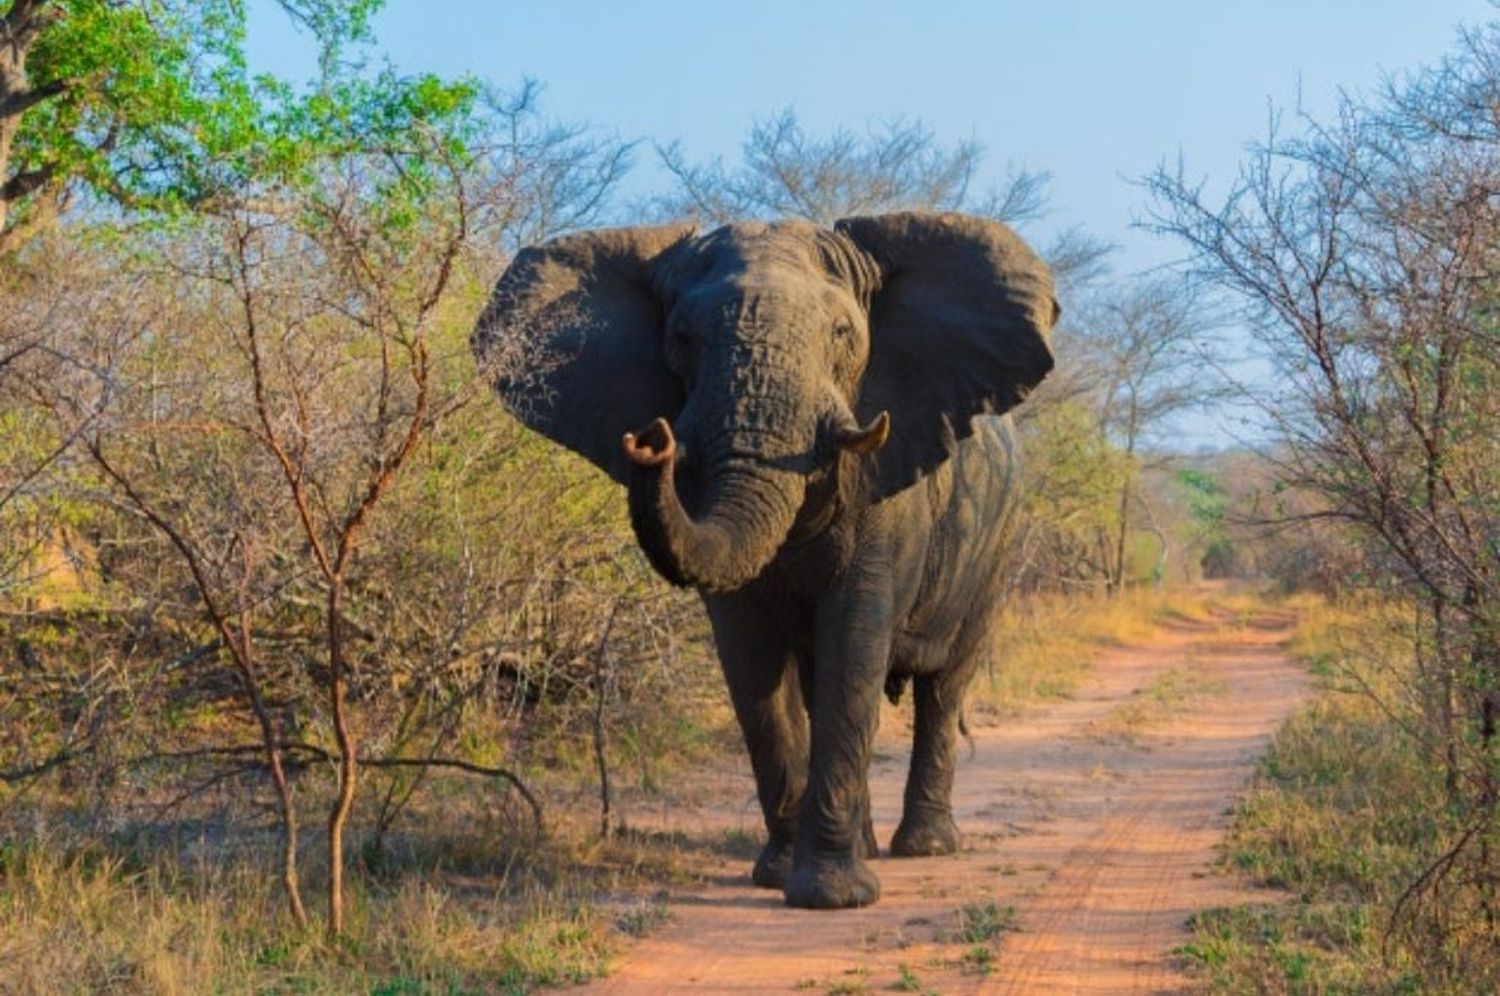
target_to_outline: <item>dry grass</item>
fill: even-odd
[[[1202,587],[1158,592],[1137,588],[1117,597],[1090,597],[1036,596],[1002,609],[991,666],[976,679],[969,696],[977,714],[1008,715],[1041,701],[1067,696],[1082,682],[1101,648],[1151,640],[1163,623],[1176,620],[1207,624],[1233,625],[1235,620],[1246,618],[1257,601],[1254,595],[1216,588]]]
[[[243,860],[186,867],[160,855],[140,866],[104,851],[12,846],[0,861],[0,992],[41,994],[110,992],[163,994],[213,992],[384,993],[521,993],[540,987],[571,984],[605,974],[611,954],[627,936],[639,936],[666,922],[649,900],[616,910],[602,899],[631,886],[634,880],[614,855],[589,846],[553,843],[508,855],[495,854],[496,866],[484,873],[455,874],[438,867],[406,868],[390,875],[357,875],[350,897],[348,934],[332,946],[316,931],[297,931],[285,918],[281,894],[264,867]],[[636,873],[669,877],[680,861],[656,843],[636,841],[626,844]]]
[[[634,831],[599,841],[587,731],[559,725],[524,770],[548,798],[549,834],[541,844],[532,842],[521,811],[492,786],[458,777],[433,777],[377,853],[356,839],[347,938],[331,947],[317,930],[298,932],[287,920],[272,868],[273,839],[244,813],[200,839],[183,843],[190,822],[145,828],[81,824],[60,786],[49,782],[23,798],[0,787],[0,808],[16,802],[36,811],[39,831],[14,818],[4,822],[11,842],[0,847],[0,991],[23,993],[89,992],[520,993],[606,974],[612,951],[666,922],[660,888],[692,882],[728,854],[744,859],[757,849],[742,833],[699,839]],[[1149,639],[1165,619],[1221,622],[1234,616],[1223,592],[1193,592],[1082,601],[1040,599],[1005,611],[995,670],[976,681],[976,695],[989,709],[1010,711],[1072,691],[1101,647]],[[685,769],[739,750],[722,698],[709,702],[694,693],[673,722],[637,721],[611,728],[616,788],[630,797],[651,798]],[[312,824],[304,832],[303,874],[314,919],[320,916],[321,840]],[[323,805],[315,783],[307,783],[299,796],[310,817]],[[1159,696],[1165,703],[1187,692],[1163,685]],[[236,812],[248,809],[243,797],[218,801]],[[484,761],[485,742],[467,745]],[[72,817],[40,816],[49,806]]]
[[[22,833],[11,823],[0,838],[0,993],[153,993],[246,992],[350,993],[522,993],[604,975],[614,950],[665,923],[658,887],[695,881],[714,857],[739,846],[734,840],[687,841],[663,835],[631,833],[600,841],[587,794],[552,805],[546,836],[535,838],[525,812],[464,780],[437,778],[376,852],[367,836],[358,837],[351,872],[346,937],[330,946],[321,933],[324,847],[313,828],[303,837],[302,870],[313,928],[303,932],[291,925],[274,871],[274,836],[247,821],[217,826],[204,817],[178,825],[111,826],[82,822],[77,811],[34,812],[37,829]],[[308,786],[302,803],[313,813],[322,807]]]
[[[1088,736],[1104,742],[1130,744],[1137,742],[1138,735],[1153,725],[1171,717],[1199,699],[1224,693],[1228,687],[1222,680],[1206,678],[1189,667],[1170,668],[1155,676],[1150,683],[1098,720],[1089,725]]]

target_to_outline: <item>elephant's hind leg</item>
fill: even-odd
[[[961,836],[952,815],[951,798],[964,693],[982,656],[974,646],[945,671],[917,676],[914,681],[914,742],[904,797],[903,816],[890,844],[893,857],[942,855],[954,853],[961,847]]]

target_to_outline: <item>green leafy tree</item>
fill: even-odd
[[[442,122],[454,126],[479,95],[471,81],[448,83],[432,76],[400,77],[390,70],[365,75],[345,55],[350,48],[370,41],[370,21],[382,0],[279,0],[285,13],[315,37],[319,72],[312,86],[303,89],[250,70],[246,57],[246,4],[239,0],[11,0],[0,5],[0,256],[11,254],[50,224],[79,195],[138,213],[175,214],[207,205],[262,182],[306,178],[329,152],[388,147],[411,128]]]
[[[1237,569],[1237,552],[1227,529],[1229,506],[1229,494],[1213,474],[1186,467],[1176,474],[1177,482],[1187,494],[1195,541],[1202,547],[1201,566],[1206,577],[1219,578],[1230,576]]]
[[[1020,534],[1015,545],[1016,573],[1024,584],[1063,589],[1105,585],[1110,575],[1111,538],[1118,527],[1116,495],[1137,469],[1133,460],[1110,442],[1090,408],[1077,398],[1056,400],[1032,410],[1020,426],[1024,445],[1026,481]]]

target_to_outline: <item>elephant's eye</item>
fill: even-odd
[[[833,333],[836,340],[846,340],[852,336],[854,329],[852,321],[848,319],[839,319],[834,326]]]
[[[686,322],[678,320],[670,323],[667,330],[666,339],[666,350],[669,363],[684,367],[690,365],[693,351],[693,342],[691,333]]]

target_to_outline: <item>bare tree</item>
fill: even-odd
[[[547,121],[539,115],[540,84],[526,79],[513,94],[491,90],[484,96],[498,127],[474,183],[473,198],[487,208],[479,223],[483,238],[493,240],[503,251],[512,252],[557,234],[602,223],[612,206],[611,196],[630,168],[634,145],[599,133],[583,125]]]
[[[1156,223],[1191,248],[1196,271],[1230,293],[1276,368],[1276,378],[1253,391],[1282,445],[1274,455],[1286,483],[1323,499],[1310,514],[1348,521],[1366,537],[1365,560],[1420,606],[1423,632],[1418,704],[1427,718],[1428,741],[1443,759],[1457,822],[1432,870],[1412,888],[1419,895],[1460,867],[1492,931],[1496,922],[1496,718],[1500,703],[1500,515],[1493,497],[1500,492],[1500,351],[1495,334],[1500,192],[1500,28],[1466,33],[1456,54],[1438,66],[1391,84],[1375,102],[1345,101],[1333,123],[1308,122],[1304,135],[1285,140],[1275,128],[1244,164],[1229,197],[1214,204],[1178,171],[1160,170],[1147,181],[1156,199]]]
[[[282,876],[292,917],[306,922],[297,872],[298,820],[291,764],[328,763],[337,785],[328,819],[328,930],[343,930],[344,841],[362,767],[390,770],[442,766],[507,781],[534,807],[528,788],[508,770],[442,756],[475,680],[454,681],[453,654],[475,624],[474,596],[458,594],[448,623],[426,631],[435,644],[411,648],[429,659],[412,701],[393,711],[354,708],[351,696],[379,703],[364,683],[405,669],[390,653],[414,638],[374,614],[381,600],[410,612],[414,602],[379,568],[408,569],[381,522],[404,476],[470,426],[460,416],[479,391],[466,344],[473,309],[503,263],[505,246],[594,216],[625,167],[627,147],[539,119],[528,86],[464,149],[436,130],[413,129],[396,147],[341,153],[315,164],[309,178],[283,184],[260,183],[201,207],[189,226],[143,238],[150,250],[113,260],[127,277],[101,284],[104,300],[123,312],[120,325],[76,321],[57,327],[53,352],[75,364],[96,356],[85,377],[38,379],[32,406],[57,435],[69,425],[106,486],[108,502],[130,513],[175,558],[211,634],[206,657],[227,656],[259,739],[258,751],[277,796],[282,830]],[[249,757],[242,744],[193,746],[193,756],[225,759],[241,769]],[[383,827],[401,806],[389,795],[381,819]],[[110,298],[138,284],[137,298]],[[422,757],[402,752],[425,740]]]
[[[1160,469],[1171,444],[1148,453],[1146,446],[1169,431],[1173,420],[1222,396],[1225,389],[1215,374],[1206,339],[1209,326],[1200,298],[1191,286],[1177,278],[1157,277],[1111,288],[1096,297],[1073,327],[1079,330],[1072,340],[1084,354],[1081,365],[1091,368],[1096,378],[1095,401],[1103,431],[1123,455],[1126,469],[1120,480],[1111,556],[1106,560],[1109,589],[1119,592],[1126,581],[1128,540],[1133,527],[1132,507],[1140,504],[1148,523],[1156,519],[1136,483],[1141,471]]]
[[[790,108],[753,125],[743,145],[741,165],[731,170],[719,159],[707,164],[691,164],[679,144],[658,147],[658,154],[678,186],[655,207],[663,216],[696,218],[715,225],[746,218],[799,217],[826,226],[843,217],[905,209],[968,211],[1016,224],[1037,218],[1045,208],[1046,173],[1013,169],[999,188],[980,193],[972,189],[985,152],[979,143],[969,139],[946,148],[923,122],[897,119],[861,134],[841,128],[824,138],[808,134]]]

